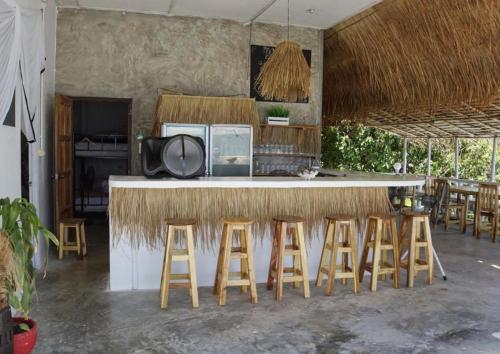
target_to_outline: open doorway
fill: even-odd
[[[86,226],[90,229],[88,242],[91,247],[93,242],[108,244],[108,236],[107,211],[109,196],[108,179],[110,175],[128,175],[130,170],[130,117],[131,101],[127,99],[89,98],[73,98],[72,122],[73,132],[73,201],[74,215],[86,218]],[[92,235],[97,235],[94,241]]]
[[[56,226],[61,219],[76,217],[85,219],[86,234],[89,257],[99,257],[99,263],[105,267],[108,262],[108,251],[109,239],[107,213],[109,197],[108,179],[110,175],[127,175],[130,171],[131,100],[118,98],[100,98],[72,97],[57,95],[56,100],[55,130],[54,139],[55,210]]]

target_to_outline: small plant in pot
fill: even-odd
[[[14,317],[12,322],[14,336],[13,343],[14,354],[27,354],[31,352],[36,342],[36,335],[37,331],[36,324],[29,316],[35,291],[36,270],[33,264],[33,256],[35,255],[39,234],[45,239],[47,245],[43,268],[44,274],[47,265],[48,255],[48,245],[50,241],[57,245],[57,238],[47,229],[43,226],[37,214],[35,207],[25,199],[20,198],[12,200],[5,198],[0,200],[0,251],[5,257],[8,267],[3,268],[0,263],[0,301],[2,292],[6,297],[9,305],[18,313],[22,314],[22,317]],[[10,318],[10,309],[7,305],[8,313]],[[9,323],[1,325],[8,327]]]
[[[276,117],[285,118],[289,117],[289,110],[285,107],[281,105],[277,105],[270,108],[266,111],[268,117],[273,118],[271,117]]]

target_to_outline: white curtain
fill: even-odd
[[[22,128],[29,142],[35,141],[35,135],[34,122],[41,119],[40,104],[41,76],[45,66],[44,34],[42,10],[33,10],[23,9],[16,5],[13,0],[0,0],[0,124],[3,124],[11,103],[16,84],[20,79],[22,92],[20,92],[22,104],[21,108]]]
[[[20,66],[19,61],[21,53],[21,15],[15,3],[11,0],[0,0],[0,125],[3,125],[4,121],[11,105],[18,78],[19,70]]]

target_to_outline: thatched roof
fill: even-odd
[[[324,93],[323,97],[325,124],[333,123],[342,119],[349,119],[388,129],[391,125],[398,126],[393,132],[410,136],[491,136],[499,134],[500,97],[500,2],[488,0],[388,0],[328,30],[325,34]],[[405,129],[405,124],[412,127]]]

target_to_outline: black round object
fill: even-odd
[[[202,175],[205,169],[205,149],[202,139],[183,134],[179,134],[170,138],[163,147],[162,152],[162,159],[166,172],[172,176],[178,178],[191,178]]]

